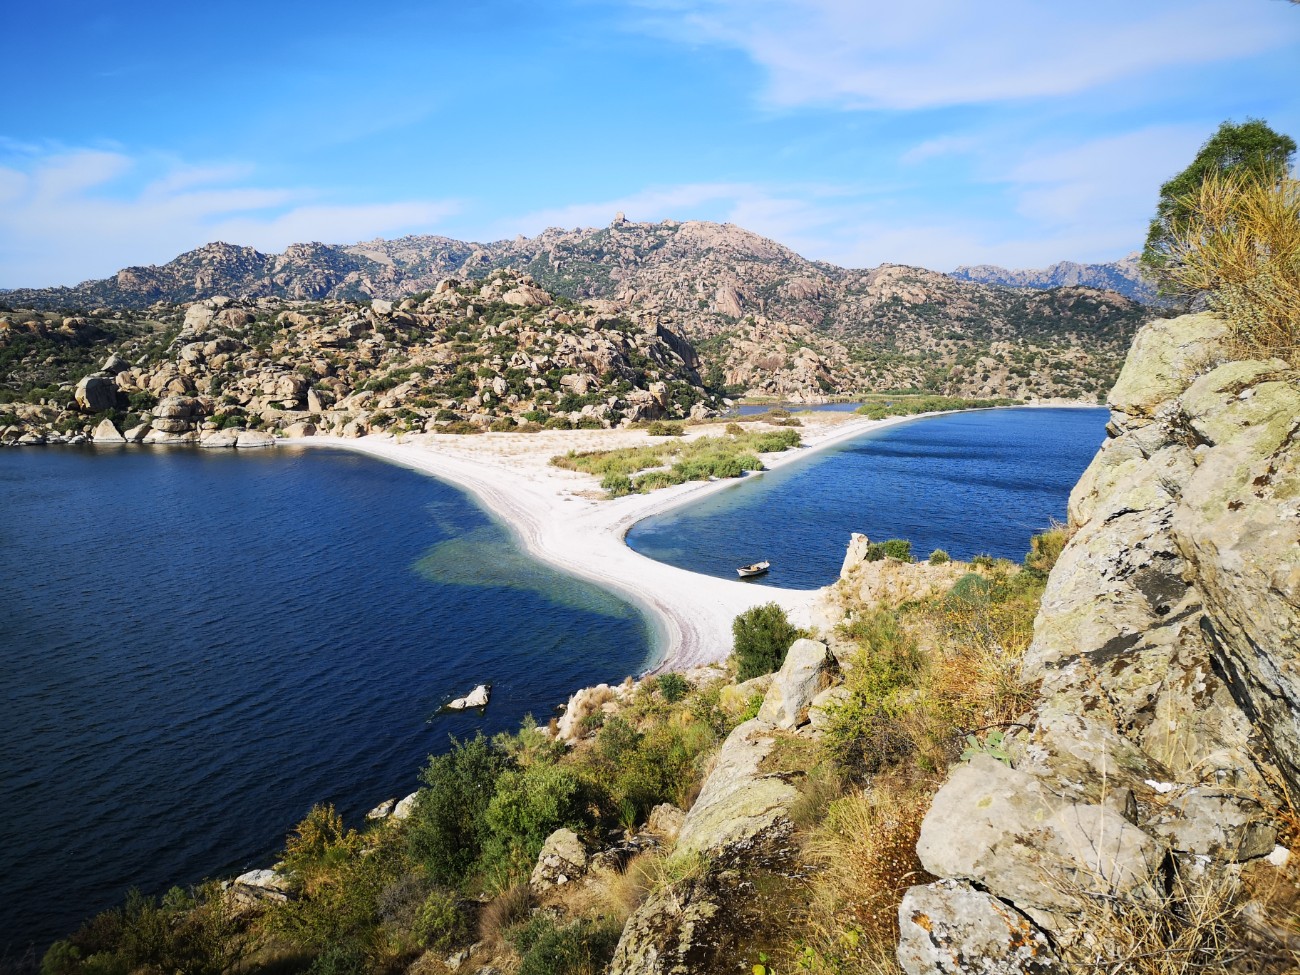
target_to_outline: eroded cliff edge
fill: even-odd
[[[1108,439],[1072,493],[1068,515],[1072,536],[1049,578],[1022,676],[1040,687],[1036,706],[1009,747],[1010,762],[982,754],[956,767],[926,815],[917,849],[924,867],[942,880],[910,889],[900,909],[899,961],[908,972],[1048,972],[1115,963],[1168,946],[1170,925],[1203,926],[1206,940],[1192,932],[1173,950],[1204,954],[1206,941],[1230,936],[1221,960],[1229,971],[1238,951],[1251,971],[1289,970],[1295,956],[1294,872],[1284,845],[1294,842],[1294,798],[1300,795],[1300,547],[1300,374],[1282,361],[1233,361],[1226,327],[1212,315],[1153,321],[1140,331],[1108,403],[1112,411]]]

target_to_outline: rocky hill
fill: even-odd
[[[158,301],[180,303],[226,295],[241,299],[394,300],[434,287],[452,273],[476,280],[500,269],[526,272],[558,297],[614,300],[633,312],[652,316],[697,344],[705,384],[732,392],[805,401],[869,390],[923,388],[950,394],[1095,399],[1110,385],[1143,312],[1137,304],[1112,292],[1076,286],[1039,294],[963,282],[925,269],[888,265],[864,272],[806,260],[786,247],[736,226],[700,222],[633,223],[619,216],[605,229],[547,230],[538,236],[478,245],[425,235],[353,245],[295,244],[278,256],[221,243],[207,245],[159,267],[127,268],[111,278],[68,288],[12,291],[1,296],[9,306],[64,309],[145,308]]]
[[[1300,785],[1300,685],[1296,672],[1300,611],[1300,376],[1283,361],[1231,361],[1224,323],[1207,315],[1153,322],[1141,332],[1110,399],[1112,434],[1071,495],[1070,539],[1048,581],[1021,678],[1038,688],[1032,711],[998,755],[980,754],[956,769],[935,798],[919,832],[918,858],[937,882],[912,888],[902,903],[900,961],[911,974],[959,971],[1073,972],[1085,965],[1108,971],[1294,971],[1300,942],[1296,936],[1297,871],[1290,852],[1297,842],[1294,797]]]
[[[1003,286],[1042,289],[1070,286],[1082,286],[1114,291],[1139,302],[1151,303],[1157,300],[1156,290],[1141,275],[1138,251],[1118,261],[1099,264],[1083,264],[1067,261],[1059,262],[1044,269],[1030,270],[1011,270],[993,265],[960,266],[949,275],[957,280]]]
[[[685,339],[649,316],[628,316],[610,302],[556,299],[528,276],[499,270],[476,282],[446,280],[434,290],[394,303],[213,298],[186,306],[156,306],[148,316],[100,310],[90,317],[11,313],[0,319],[0,355],[9,388],[0,391],[0,439],[29,442],[94,434],[96,438],[222,446],[267,442],[271,431],[300,435],[317,431],[354,435],[381,429],[458,431],[581,426],[603,427],[665,417],[708,416],[721,403],[700,385],[697,354]]]

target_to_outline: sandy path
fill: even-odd
[[[424,434],[404,436],[400,442],[385,433],[356,439],[320,437],[280,442],[284,446],[318,446],[344,449],[416,469],[465,489],[512,531],[529,553],[554,567],[622,594],[647,611],[656,628],[655,669],[684,669],[724,659],[730,652],[732,618],[754,605],[777,601],[797,623],[806,624],[817,592],[758,586],[699,574],[654,561],[630,549],[623,539],[633,524],[645,517],[694,501],[735,481],[693,482],[642,495],[604,500],[595,477],[550,466],[549,458],[574,450],[606,449],[645,443],[649,437],[641,430],[595,430],[461,436]],[[874,421],[843,414],[815,414],[803,417],[805,448],[762,457],[770,469],[798,462],[843,440],[915,418]],[[691,435],[722,434],[719,426],[692,429]]]

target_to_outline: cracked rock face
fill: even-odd
[[[1021,676],[1040,685],[1033,728],[1011,747],[1013,768],[981,755],[957,768],[937,795],[922,828],[918,851],[927,870],[946,880],[906,895],[899,958],[910,973],[960,971],[1055,971],[1051,955],[1007,951],[1008,938],[1023,948],[1043,937],[1058,948],[1088,941],[1088,901],[1098,895],[1140,908],[1160,897],[1177,863],[1208,877],[1235,878],[1238,864],[1270,855],[1278,832],[1269,811],[1280,807],[1270,784],[1279,772],[1294,791],[1300,784],[1300,373],[1280,361],[1228,361],[1225,326],[1211,314],[1150,323],[1139,334],[1110,399],[1110,435],[1069,499],[1071,537],[1048,581]],[[1023,940],[1015,940],[1020,921],[1030,926]]]
[[[909,975],[938,972],[947,975],[1052,975],[1063,970],[1047,938],[1025,916],[999,899],[959,881],[945,880],[926,886],[911,887],[898,910],[901,934],[897,960]]]

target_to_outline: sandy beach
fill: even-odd
[[[736,481],[691,482],[646,494],[606,500],[594,476],[552,466],[549,459],[572,450],[585,451],[640,445],[650,438],[641,430],[578,430],[529,433],[490,433],[468,436],[430,434],[372,435],[356,439],[319,437],[280,442],[285,447],[331,447],[352,451],[424,472],[466,490],[511,530],[530,554],[560,570],[591,581],[624,596],[645,610],[655,625],[654,655],[645,666],[657,670],[682,670],[726,659],[732,647],[731,623],[735,616],[752,606],[775,601],[799,624],[806,624],[816,592],[767,587],[702,575],[655,561],[628,548],[624,539],[631,526],[643,518],[692,502]],[[907,416],[875,421],[847,414],[821,413],[802,416],[804,447],[762,457],[769,470],[800,462],[829,447],[872,430],[916,419]],[[691,427],[688,436],[722,435],[722,426]]]

